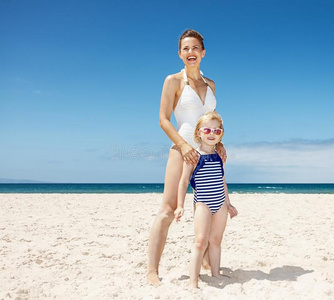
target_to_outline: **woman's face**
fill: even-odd
[[[200,41],[196,38],[191,37],[187,37],[181,40],[181,46],[179,52],[179,56],[183,61],[185,65],[193,66],[194,65],[199,65],[201,61],[201,60],[205,55],[205,51],[202,47]]]

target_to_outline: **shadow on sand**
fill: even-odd
[[[220,268],[220,269],[226,277],[224,279],[220,279],[214,278],[208,275],[200,275],[201,280],[205,282],[210,286],[218,288],[223,288],[228,285],[232,284],[237,283],[243,284],[253,279],[258,280],[281,281],[296,281],[299,276],[310,273],[315,272],[312,270],[304,270],[303,268],[294,266],[284,266],[282,267],[278,267],[273,269],[268,273],[263,272],[259,270],[251,270],[247,271],[239,269],[234,271],[228,268]]]

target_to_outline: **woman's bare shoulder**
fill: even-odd
[[[183,72],[179,72],[177,73],[171,74],[166,77],[165,81],[167,81],[171,83],[177,83],[181,82],[183,78],[182,73]]]
[[[210,87],[214,92],[215,90],[215,83],[212,79],[205,77],[204,77]]]
[[[178,90],[180,89],[183,82],[183,77],[181,72],[177,73],[168,75],[165,79],[165,81],[164,85],[169,87],[170,88],[175,88],[173,89]]]

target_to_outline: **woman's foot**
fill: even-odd
[[[203,260],[202,264],[202,268],[205,270],[210,270],[211,268],[209,261],[205,261]]]
[[[202,262],[202,268],[205,270],[209,270],[211,269],[209,257],[208,250],[208,248],[207,248],[204,254]]]

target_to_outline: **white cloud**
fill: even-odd
[[[231,182],[330,182],[334,182],[334,139],[323,141],[314,141],[296,140],[287,142],[275,143],[260,143],[236,145],[228,147],[228,161],[226,166],[227,176]]]
[[[145,143],[134,145],[125,145],[119,144],[115,142],[110,146],[108,148],[105,155],[107,159],[118,160],[139,160],[137,159],[150,161],[155,160],[167,159],[170,147],[163,145],[152,145]]]
[[[253,183],[334,183],[334,139],[325,141],[314,141],[296,140],[287,142],[273,143],[269,143],[265,142],[261,143],[232,145],[227,147],[228,160],[225,169],[227,182],[230,183]],[[122,165],[121,168],[125,174],[123,178],[119,170],[117,171],[118,181],[129,182],[136,179],[131,179],[132,174],[139,175],[132,170],[142,170],[142,182],[163,182],[163,179],[170,145],[155,145],[149,144],[123,145],[115,143],[107,149],[103,156],[103,160]],[[153,181],[150,174],[156,174]]]

